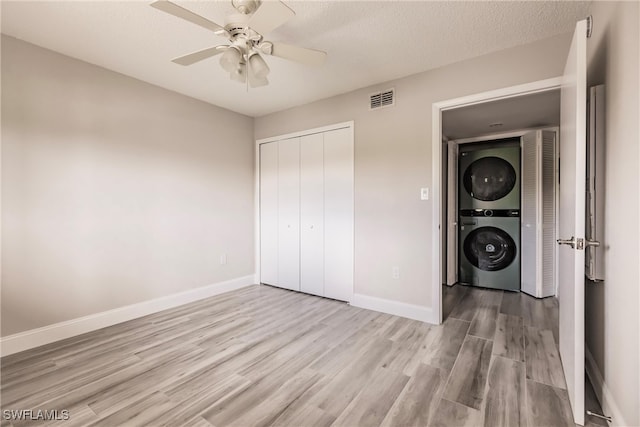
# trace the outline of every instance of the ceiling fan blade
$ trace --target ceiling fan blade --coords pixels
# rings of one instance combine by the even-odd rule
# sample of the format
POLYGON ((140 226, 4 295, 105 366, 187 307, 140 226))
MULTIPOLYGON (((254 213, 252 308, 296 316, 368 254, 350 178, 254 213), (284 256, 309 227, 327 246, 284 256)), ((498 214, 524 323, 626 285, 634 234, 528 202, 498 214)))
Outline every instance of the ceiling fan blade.
POLYGON ((156 0, 149 5, 164 12, 180 18, 200 26, 221 35, 228 35, 228 32, 221 26, 203 17, 180 6, 167 0, 156 0))
POLYGON ((262 35, 266 34, 283 24, 295 15, 294 11, 280 1, 271 0, 265 0, 249 20, 247 25, 252 29, 262 35))
POLYGON ((272 42, 273 45, 271 55, 279 57, 311 66, 322 66, 327 56, 326 52, 317 50, 304 48, 277 42, 272 42))
POLYGON ((224 45, 217 46, 201 50, 174 59, 171 61, 180 65, 187 66, 208 58, 224 52, 228 47, 224 45))

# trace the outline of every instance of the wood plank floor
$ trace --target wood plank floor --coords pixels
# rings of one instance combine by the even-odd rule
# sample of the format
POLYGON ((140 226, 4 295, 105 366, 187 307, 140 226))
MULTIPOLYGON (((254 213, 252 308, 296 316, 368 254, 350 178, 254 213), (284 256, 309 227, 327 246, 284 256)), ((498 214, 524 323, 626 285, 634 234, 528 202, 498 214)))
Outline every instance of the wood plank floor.
POLYGON ((1 410, 69 410, 70 420, 51 423, 3 420, 1 426, 51 425, 74 426, 294 426, 558 426, 573 425, 557 349, 557 306, 554 299, 538 300, 524 295, 459 286, 444 288, 443 301, 447 321, 438 326, 348 306, 339 302, 265 286, 253 286, 3 358, 1 359, 1 410))

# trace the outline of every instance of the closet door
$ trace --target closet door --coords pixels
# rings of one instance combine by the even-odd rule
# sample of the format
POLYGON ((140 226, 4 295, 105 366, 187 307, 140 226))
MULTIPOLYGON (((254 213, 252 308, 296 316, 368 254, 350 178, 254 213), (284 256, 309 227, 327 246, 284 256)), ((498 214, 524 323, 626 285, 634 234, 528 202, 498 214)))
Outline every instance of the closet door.
POLYGON ((557 180, 556 169, 556 132, 543 130, 542 132, 542 152, 541 156, 542 170, 541 175, 542 194, 541 201, 542 205, 541 212, 541 264, 542 273, 541 282, 541 293, 540 297, 552 296, 556 294, 555 271, 556 247, 556 184, 557 180))
POLYGON ((353 293, 354 237, 354 199, 353 195, 354 187, 354 156, 351 129, 340 129, 324 133, 324 217, 325 237, 324 296, 340 300, 349 301, 353 293))
POLYGON ((522 171, 521 240, 521 290, 533 296, 540 298, 555 295, 554 266, 556 244, 555 237, 555 184, 556 180, 555 165, 555 131, 533 131, 522 136, 522 171))
POLYGON ((300 290, 300 159, 299 138, 278 141, 278 281, 277 286, 293 290, 300 290))
POLYGON ((450 140, 447 144, 447 181, 445 184, 447 187, 446 196, 447 194, 447 231, 446 248, 447 254, 445 262, 446 264, 446 284, 452 286, 458 282, 458 215, 459 217, 458 206, 458 144, 450 140))
POLYGON ((267 284, 278 285, 278 142, 260 144, 260 281, 267 284))
POLYGON ((300 291, 308 293, 323 296, 324 292, 324 166, 323 133, 305 136, 300 138, 300 284, 300 291))
POLYGON ((539 242, 540 218, 540 199, 541 189, 539 185, 541 170, 539 155, 540 143, 540 131, 533 131, 522 136, 521 194, 521 291, 539 298, 540 264, 539 242))

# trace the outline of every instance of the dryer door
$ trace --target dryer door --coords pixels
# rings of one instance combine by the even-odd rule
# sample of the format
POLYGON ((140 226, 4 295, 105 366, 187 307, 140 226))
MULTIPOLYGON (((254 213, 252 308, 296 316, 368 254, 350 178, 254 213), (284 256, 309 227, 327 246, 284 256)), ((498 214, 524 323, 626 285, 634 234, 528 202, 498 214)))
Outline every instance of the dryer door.
POLYGON ((460 153, 459 174, 459 209, 520 209, 520 146, 514 146, 500 148, 476 149, 460 153))
POLYGON ((476 160, 469 165, 464 172, 463 179, 463 185, 466 192, 476 200, 492 202, 501 199, 510 193, 513 189, 516 183, 516 172, 512 165, 505 159, 493 156, 488 156, 476 160))

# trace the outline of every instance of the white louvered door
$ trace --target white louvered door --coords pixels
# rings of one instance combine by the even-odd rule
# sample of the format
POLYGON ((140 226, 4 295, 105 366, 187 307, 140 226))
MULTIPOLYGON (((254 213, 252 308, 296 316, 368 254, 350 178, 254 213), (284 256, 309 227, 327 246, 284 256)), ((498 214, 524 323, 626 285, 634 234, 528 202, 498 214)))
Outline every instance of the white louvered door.
POLYGON ((446 285, 453 286, 458 280, 458 196, 457 192, 458 188, 458 144, 450 140, 447 145, 448 154, 447 159, 447 234, 446 281, 446 285))
POLYGON ((555 295, 555 258, 556 244, 555 240, 556 176, 555 164, 556 160, 555 143, 556 131, 539 130, 522 135, 522 189, 521 222, 521 290, 533 296, 540 298, 555 295))
POLYGON ((522 188, 521 197, 521 291, 538 297, 538 284, 540 277, 540 262, 541 254, 539 242, 540 202, 540 195, 541 189, 539 183, 541 171, 540 159, 538 155, 539 147, 539 132, 535 131, 523 135, 521 153, 521 184, 522 188))
POLYGON ((556 247, 556 198, 557 194, 556 189, 557 176, 556 165, 556 132, 553 131, 541 130, 542 152, 542 194, 541 201, 542 205, 541 214, 541 239, 542 273, 541 294, 540 296, 544 297, 556 295, 555 271, 556 247))

